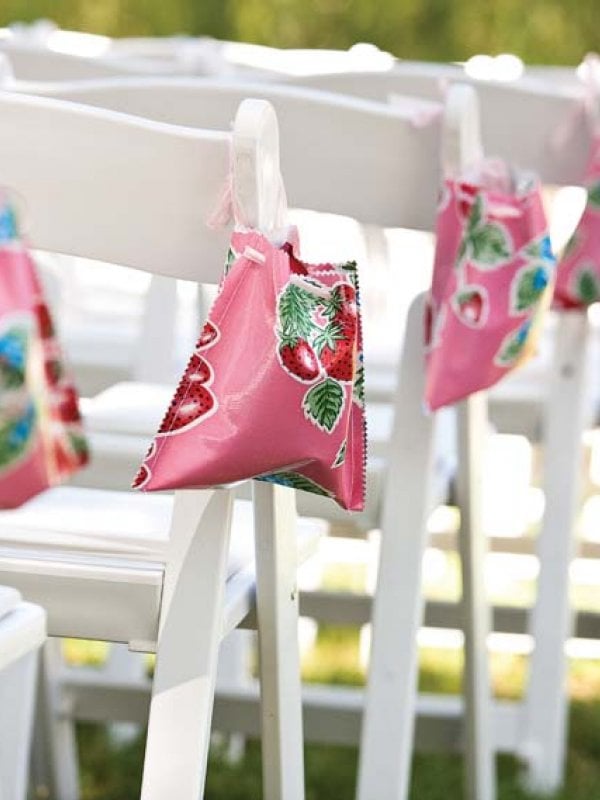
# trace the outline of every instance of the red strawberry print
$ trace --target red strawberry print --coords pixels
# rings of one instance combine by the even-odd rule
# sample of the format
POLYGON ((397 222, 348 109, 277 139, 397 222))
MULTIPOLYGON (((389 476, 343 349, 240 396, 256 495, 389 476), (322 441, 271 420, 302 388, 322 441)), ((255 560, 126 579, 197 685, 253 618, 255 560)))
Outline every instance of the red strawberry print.
POLYGON ((211 375, 211 368, 208 362, 198 354, 194 353, 188 363, 183 379, 190 383, 195 382, 200 384, 209 382, 211 375))
POLYGON ((142 464, 139 469, 131 485, 135 489, 139 489, 149 481, 151 477, 151 473, 146 465, 142 464))
POLYGON ((213 345, 217 341, 220 336, 219 330, 215 324, 208 320, 204 325, 200 336, 196 344, 196 349, 198 350, 207 348, 213 345))
POLYGON ((62 366, 59 360, 50 358, 44 361, 44 369, 47 382, 51 386, 55 386, 61 379, 63 372, 62 366))
POLYGON ((40 333, 40 336, 44 339, 48 339, 54 337, 54 328, 48 307, 44 302, 37 302, 34 307, 33 310, 37 320, 40 333))
POLYGON ((79 422, 81 418, 79 410, 77 394, 73 386, 66 386, 62 391, 62 395, 58 407, 58 415, 61 420, 65 422, 79 422))
POLYGON ((471 209, 474 204, 478 189, 476 186, 464 182, 458 184, 458 191, 457 195, 458 199, 458 206, 460 215, 464 220, 469 216, 471 209))
POLYGON ((201 419, 216 409, 216 402, 214 396, 205 386, 195 383, 190 383, 186 380, 182 380, 159 429, 159 433, 163 434, 180 431, 201 419))
POLYGON ((488 310, 487 298, 484 290, 476 287, 467 287, 457 292, 453 299, 453 306, 460 320, 471 327, 479 327, 484 324, 487 316, 488 310))
POLYGON ((72 455, 66 447, 64 442, 57 438, 54 442, 54 449, 55 465, 58 473, 61 475, 68 473, 72 470, 73 464, 73 460, 72 455))
POLYGON ((354 380, 355 370, 355 361, 356 349, 354 340, 344 339, 337 339, 333 348, 327 345, 322 350, 320 356, 321 362, 328 376, 342 382, 350 382, 354 380))
POLYGON ((279 347, 279 356, 283 367, 298 380, 304 382, 311 382, 315 380, 320 373, 320 368, 318 359, 311 345, 305 339, 299 339, 294 343, 286 343, 279 347))
POLYGON ((308 270, 304 264, 294 255, 292 246, 289 242, 284 244, 282 249, 288 254, 289 258, 289 262, 292 273, 304 275, 308 275, 308 270))

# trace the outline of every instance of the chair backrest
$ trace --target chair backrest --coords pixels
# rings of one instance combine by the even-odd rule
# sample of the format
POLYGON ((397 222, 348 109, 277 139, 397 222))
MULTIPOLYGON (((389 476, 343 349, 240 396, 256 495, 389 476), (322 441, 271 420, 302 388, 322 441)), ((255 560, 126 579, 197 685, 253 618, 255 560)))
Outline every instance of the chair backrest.
POLYGON ((226 232, 212 230, 205 224, 219 198, 230 167, 231 133, 223 131, 194 130, 52 99, 0 92, 0 172, 2 184, 24 197, 30 239, 34 247, 133 267, 153 273, 213 284, 220 280, 226 243, 226 232))
POLYGON ((199 44, 175 51, 175 58, 166 58, 137 55, 125 57, 111 50, 111 40, 106 39, 106 52, 102 52, 102 37, 57 30, 49 32, 45 38, 16 35, 0 37, 0 52, 10 58, 16 78, 21 80, 44 81, 53 81, 115 77, 125 75, 210 74, 221 69, 221 61, 214 47, 199 44))
POLYGON ((590 131, 585 124, 574 125, 567 140, 560 145, 556 145, 556 135, 569 119, 578 118, 584 88, 575 82, 553 81, 538 74, 515 81, 505 83, 471 80, 460 67, 441 64, 424 64, 413 62, 398 62, 391 71, 327 74, 285 79, 289 83, 332 92, 339 92, 385 102, 397 94, 439 99, 443 96, 447 84, 455 82, 469 83, 475 87, 480 98, 482 122, 482 137, 486 152, 492 156, 501 156, 518 165, 536 171, 545 183, 555 185, 572 185, 581 182, 589 149, 590 131))
POLYGON ((420 128, 415 123, 415 111, 441 112, 442 104, 412 99, 411 108, 392 108, 380 103, 299 88, 259 83, 237 83, 206 79, 134 79, 24 85, 24 90, 133 114, 159 121, 194 127, 223 129, 242 98, 249 96, 265 99, 275 107, 282 134, 281 159, 290 206, 347 215, 361 222, 388 227, 404 227, 425 230, 431 230, 435 213, 436 189, 439 182, 439 122, 420 128))

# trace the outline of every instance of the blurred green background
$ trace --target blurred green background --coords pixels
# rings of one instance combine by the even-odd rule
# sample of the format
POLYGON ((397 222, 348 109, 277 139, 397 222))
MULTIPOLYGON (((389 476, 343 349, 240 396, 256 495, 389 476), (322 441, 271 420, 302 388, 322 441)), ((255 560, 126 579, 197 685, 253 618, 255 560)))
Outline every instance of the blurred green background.
POLYGON ((492 0, 486 3, 474 3, 469 0, 273 0, 0 0, 0 26, 15 20, 29 21, 42 17, 51 18, 62 27, 116 36, 139 36, 184 33, 251 42, 281 47, 305 47, 346 48, 358 41, 371 42, 401 58, 439 60, 463 60, 477 53, 513 52, 529 63, 577 64, 586 52, 600 48, 600 0, 492 0))

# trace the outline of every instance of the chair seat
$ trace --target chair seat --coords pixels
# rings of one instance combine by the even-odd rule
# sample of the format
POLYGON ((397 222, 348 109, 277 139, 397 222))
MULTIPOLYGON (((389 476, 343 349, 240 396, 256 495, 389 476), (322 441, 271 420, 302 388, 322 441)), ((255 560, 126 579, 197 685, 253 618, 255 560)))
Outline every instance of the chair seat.
MULTIPOLYGON (((123 641, 153 642, 155 638, 173 495, 150 495, 68 487, 62 487, 47 491, 15 510, 0 512, 0 583, 16 588, 29 601, 42 602, 49 612, 49 634, 123 641)), ((250 603, 254 592, 254 545, 252 505, 245 501, 235 501, 228 569, 228 585, 239 588, 250 603)), ((313 552, 324 526, 317 521, 301 520, 298 525, 299 559, 303 560, 313 552)), ((244 602, 232 595, 229 601, 244 614, 244 602)), ((231 619, 232 626, 240 621, 231 619)))
POLYGON ((21 602, 21 597, 18 591, 10 587, 0 586, 0 620, 14 610, 21 602))

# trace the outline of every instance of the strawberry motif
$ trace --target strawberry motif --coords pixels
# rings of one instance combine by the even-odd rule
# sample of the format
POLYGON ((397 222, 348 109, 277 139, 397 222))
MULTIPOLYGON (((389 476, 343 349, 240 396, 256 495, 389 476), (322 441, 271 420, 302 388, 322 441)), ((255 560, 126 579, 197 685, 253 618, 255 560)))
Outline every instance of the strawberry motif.
POLYGON ((340 338, 335 341, 333 348, 328 345, 323 346, 320 356, 321 362, 328 376, 342 382, 350 382, 354 380, 355 368, 355 354, 356 356, 355 341, 344 338, 340 338))
POLYGON ((182 381, 159 429, 159 434, 167 434, 180 431, 192 425, 216 410, 215 398, 207 388, 201 385, 190 385, 182 381))
POLYGON ((282 250, 288 254, 290 267, 292 273, 304 275, 308 275, 308 271, 305 265, 294 255, 293 248, 291 243, 288 242, 284 244, 282 250))
POLYGON ((467 286, 457 292, 454 296, 452 302, 454 310, 457 315, 462 322, 471 327, 480 327, 485 324, 489 310, 487 297, 487 293, 483 287, 467 286))
POLYGON ((132 483, 132 488, 137 489, 141 488, 150 480, 151 476, 151 472, 145 464, 142 464, 139 469, 132 483))
POLYGON ((200 336, 196 344, 196 350, 206 349, 216 343, 220 337, 220 332, 216 325, 212 321, 207 321, 204 325, 200 336))
POLYGON ((47 382, 51 386, 57 385, 63 374, 63 369, 59 359, 50 358, 44 361, 44 370, 47 382))
POLYGON ((44 339, 51 339, 54 335, 54 328, 48 307, 44 302, 38 302, 33 309, 38 325, 41 337, 44 339))
POLYGON ((184 380, 190 383, 195 382, 201 384, 206 383, 210 380, 212 373, 209 363, 197 353, 194 353, 189 361, 182 380, 184 380))
POLYGON ((474 204, 478 189, 476 186, 463 182, 458 184, 458 190, 457 194, 459 214, 463 220, 468 217, 474 204))
POLYGON ((65 422, 79 422, 81 418, 78 405, 78 396, 73 386, 66 386, 62 391, 62 395, 58 407, 58 415, 61 420, 65 422))
POLYGON ((281 363, 285 370, 298 380, 302 382, 312 382, 320 375, 320 365, 314 350, 310 344, 304 339, 298 339, 295 341, 289 341, 283 340, 279 348, 279 356, 281 363))

